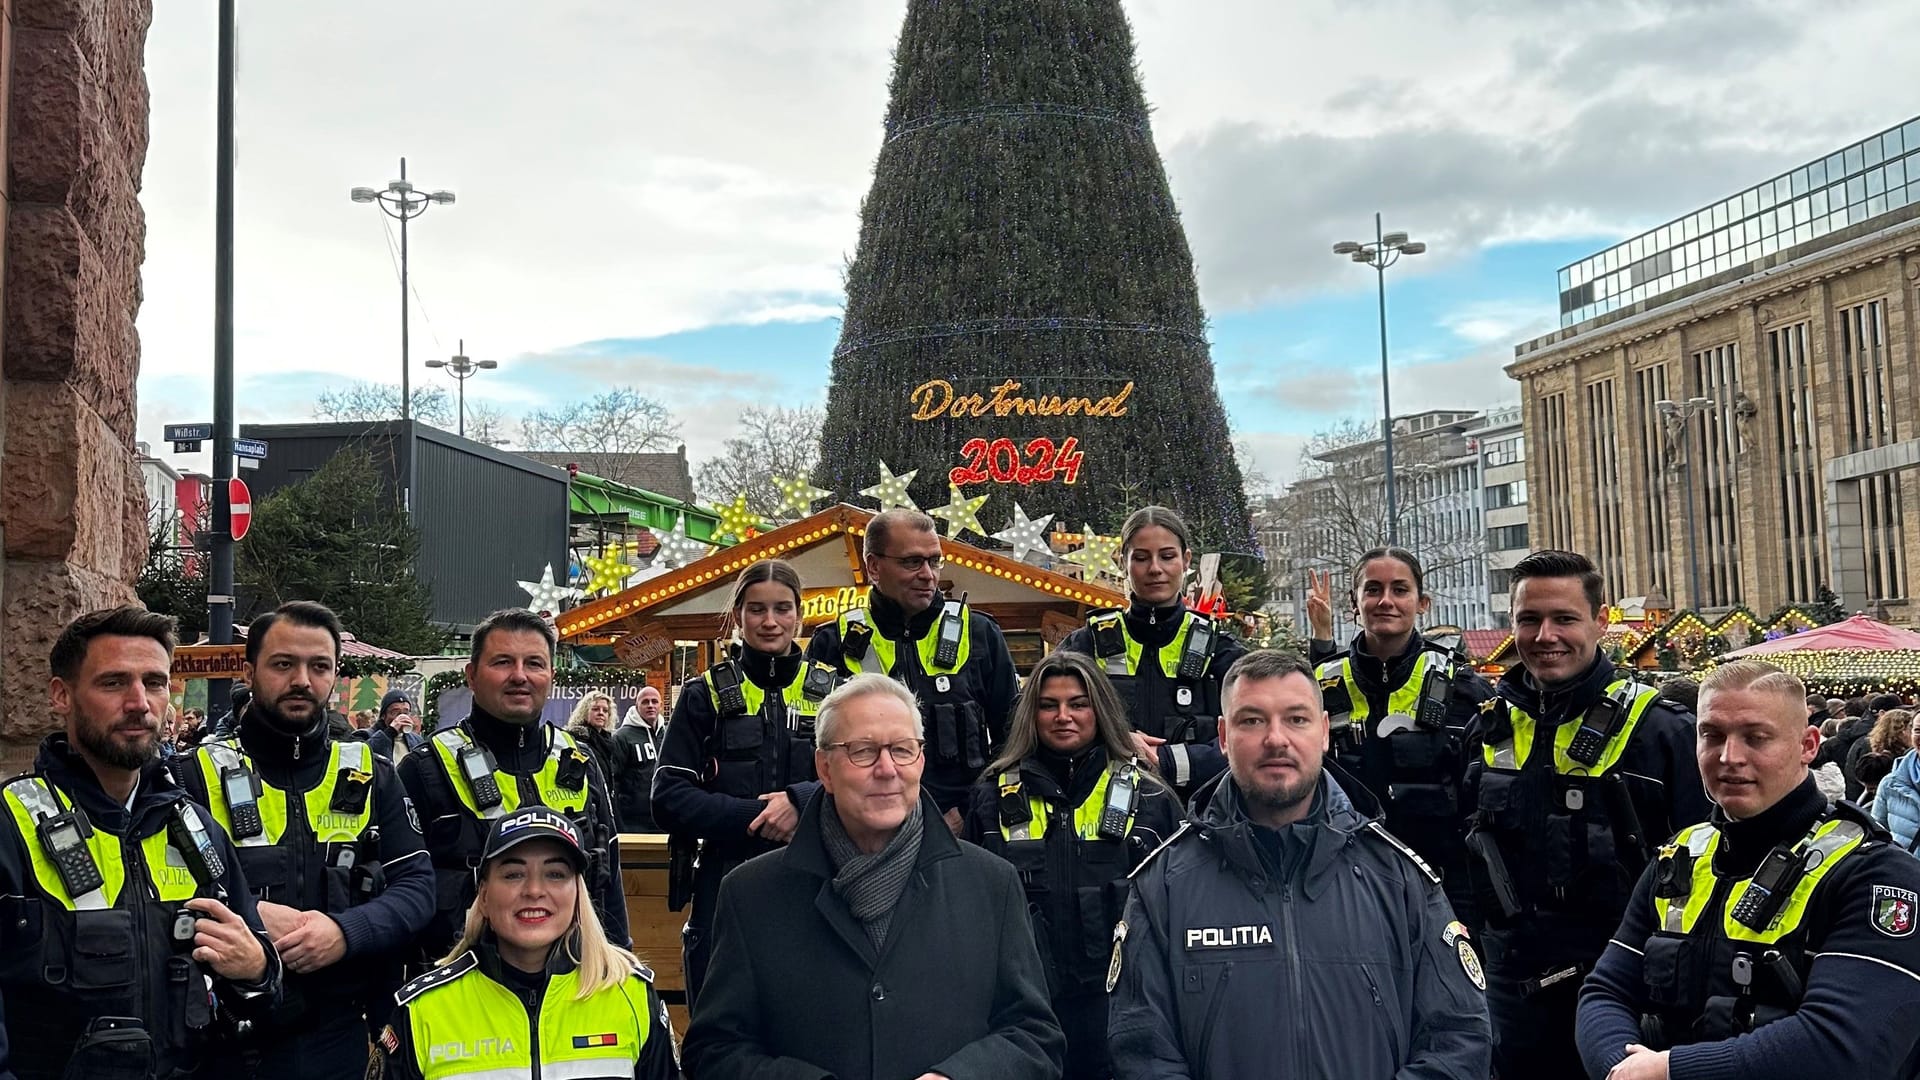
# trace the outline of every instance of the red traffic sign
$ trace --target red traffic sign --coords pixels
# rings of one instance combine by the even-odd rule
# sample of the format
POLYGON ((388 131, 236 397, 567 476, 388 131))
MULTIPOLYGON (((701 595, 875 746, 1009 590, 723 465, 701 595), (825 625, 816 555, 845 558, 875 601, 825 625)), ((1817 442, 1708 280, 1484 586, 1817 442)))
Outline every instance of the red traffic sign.
POLYGON ((250 526, 252 509, 250 492, 244 481, 238 478, 228 480, 230 508, 230 531, 232 539, 236 542, 244 538, 250 526))

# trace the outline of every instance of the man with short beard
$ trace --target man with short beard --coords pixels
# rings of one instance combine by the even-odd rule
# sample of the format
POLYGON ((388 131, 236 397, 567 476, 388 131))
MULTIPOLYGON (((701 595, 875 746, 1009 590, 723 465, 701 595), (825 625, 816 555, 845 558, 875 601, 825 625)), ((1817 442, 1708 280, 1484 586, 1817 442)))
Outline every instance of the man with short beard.
POLYGON ((368 1034, 384 1026, 406 951, 433 911, 434 882, 417 819, 391 764, 362 741, 334 736, 327 708, 337 680, 342 627, 334 612, 317 603, 294 601, 252 622, 246 640, 246 675, 254 693, 231 738, 206 743, 175 773, 233 840, 262 917, 287 968, 285 1000, 269 1019, 255 1025, 243 1048, 257 1075, 284 1080, 321 1080, 362 1074, 368 1065, 368 1034))
POLYGON ((0 1014, 0 1076, 30 1080, 76 1077, 191 1075, 208 1059, 214 1020, 208 990, 233 1017, 259 1021, 277 1000, 282 972, 231 846, 204 806, 190 801, 158 760, 159 726, 169 692, 175 620, 133 606, 84 614, 64 628, 51 650, 50 706, 65 728, 42 741, 33 772, 7 782, 0 799, 0 1014))
POLYGON ((1436 874, 1408 847, 1383 829, 1368 791, 1325 759, 1330 729, 1315 671, 1296 654, 1260 649, 1236 661, 1223 678, 1225 772, 1194 793, 1189 824, 1136 871, 1124 918, 1115 928, 1108 978, 1110 1046, 1116 1078, 1332 1077, 1379 1080, 1391 1077, 1485 1078, 1492 1052, 1478 945, 1454 916, 1436 874))
POLYGON ((408 754, 397 771, 421 815, 438 880, 437 912, 419 939, 420 960, 437 964, 456 942, 477 888, 472 869, 480 864, 490 823, 526 804, 541 804, 570 815, 579 827, 592 862, 583 878, 609 941, 624 948, 630 943, 624 890, 619 871, 617 829, 609 786, 591 754, 564 731, 541 721, 552 684, 555 635, 551 624, 526 609, 506 609, 489 614, 474 630, 465 677, 473 699, 472 713, 458 724, 435 731, 421 752, 408 754))

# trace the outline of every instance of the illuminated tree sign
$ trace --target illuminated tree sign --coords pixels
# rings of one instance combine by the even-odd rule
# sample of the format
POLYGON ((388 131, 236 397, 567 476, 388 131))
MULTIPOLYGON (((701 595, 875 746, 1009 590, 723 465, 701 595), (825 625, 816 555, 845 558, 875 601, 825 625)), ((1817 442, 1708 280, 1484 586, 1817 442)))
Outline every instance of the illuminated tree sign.
MULTIPOLYGON (((1098 399, 1087 396, 1021 396, 1022 381, 1007 378, 985 393, 956 394, 953 384, 945 379, 934 379, 917 386, 909 396, 914 422, 1020 417, 1082 417, 1116 419, 1127 416, 1127 401, 1135 387, 1130 380, 1112 394, 1098 399)), ((974 437, 963 442, 959 451, 963 463, 949 470, 950 483, 963 487, 987 482, 1023 485, 1058 482, 1071 485, 1078 481, 1084 460, 1078 436, 1069 435, 1058 441, 1048 435, 1026 439, 974 437)))

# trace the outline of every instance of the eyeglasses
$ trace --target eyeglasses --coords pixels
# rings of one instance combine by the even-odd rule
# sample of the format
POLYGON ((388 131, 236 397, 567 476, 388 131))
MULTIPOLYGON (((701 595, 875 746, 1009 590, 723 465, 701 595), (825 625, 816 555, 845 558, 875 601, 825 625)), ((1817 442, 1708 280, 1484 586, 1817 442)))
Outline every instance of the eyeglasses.
POLYGON ((827 751, 839 749, 844 751, 850 763, 863 768, 876 764, 883 748, 896 766, 908 766, 921 758, 924 745, 924 739, 915 739, 883 744, 868 741, 844 742, 823 745, 821 749, 827 751))
POLYGON ((917 573, 926 568, 937 571, 941 569, 944 559, 942 555, 922 555, 894 556, 881 554, 875 557, 895 563, 908 573, 917 573))

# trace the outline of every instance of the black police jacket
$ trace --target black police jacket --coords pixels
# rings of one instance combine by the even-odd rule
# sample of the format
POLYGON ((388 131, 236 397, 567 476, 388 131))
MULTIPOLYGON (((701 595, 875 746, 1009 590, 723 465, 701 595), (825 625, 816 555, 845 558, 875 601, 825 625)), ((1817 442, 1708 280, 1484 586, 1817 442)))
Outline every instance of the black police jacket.
MULTIPOLYGON (((1802 995, 1790 1014, 1737 1037, 1697 1042, 1675 1022, 1661 1025, 1672 1046, 1669 1069, 1673 1076, 1769 1080, 1815 1076, 1894 1080, 1920 1075, 1920 860, 1888 844, 1876 828, 1859 848, 1843 856, 1808 896, 1800 928, 1780 944, 1801 959, 1802 995)), ((1649 1041, 1641 1018, 1655 1011, 1649 984, 1688 973, 1703 980, 1711 993, 1737 993, 1729 971, 1663 972, 1645 959, 1660 930, 1654 899, 1656 872, 1651 866, 1639 881, 1620 926, 1581 989, 1576 1040, 1590 1076, 1602 1077, 1626 1055, 1625 1045, 1649 1041)), ((1744 821, 1730 821, 1716 808, 1713 819, 1722 834, 1713 869, 1724 878, 1748 878, 1775 844, 1795 844, 1832 808, 1810 776, 1772 808, 1744 821)), ((1756 955, 1756 992, 1767 991, 1763 955, 1756 955)), ((1720 921, 1724 901, 1710 904, 1701 919, 1720 921)), ((1863 812, 1851 807, 1851 820, 1865 822, 1863 812)))
MULTIPOLYGON (((179 904, 141 898, 146 871, 137 853, 126 859, 127 883, 116 906, 102 911, 70 911, 38 885, 28 844, 38 844, 37 836, 25 836, 11 823, 0 827, 0 1014, 0 1076, 31 1080, 60 1080, 78 1041, 96 1017, 133 1017, 143 1020, 153 1045, 157 1077, 191 1070, 205 1057, 215 1024, 202 980, 211 975, 172 939, 179 904)), ((187 797, 158 760, 144 768, 130 810, 104 792, 88 765, 70 748, 64 733, 43 740, 33 769, 85 815, 96 832, 123 839, 123 850, 138 853, 142 840, 164 832, 187 797)), ((259 1020, 278 1003, 282 974, 280 961, 266 934, 232 846, 202 804, 194 809, 207 827, 224 872, 218 877, 229 907, 257 933, 268 961, 263 982, 242 986, 213 975, 213 991, 221 1008, 239 1018, 259 1020)))
MULTIPOLYGON (((939 691, 938 680, 922 672, 916 644, 934 631, 947 598, 938 596, 930 607, 910 620, 899 606, 875 590, 870 590, 867 610, 875 633, 897 643, 894 677, 915 692, 921 703, 929 743, 922 783, 942 812, 965 807, 968 791, 1006 736, 1007 725, 1018 691, 1018 679, 1006 641, 996 621, 978 609, 969 607, 969 662, 959 673, 949 677, 949 690, 939 691), (938 709, 944 704, 977 716, 986 736, 980 759, 970 762, 963 755, 940 748, 938 709)), ((837 626, 829 625, 817 629, 807 644, 806 659, 832 665, 844 676, 852 673, 843 656, 843 645, 837 626)))
POLYGON ((1250 821, 1230 772, 1194 796, 1190 823, 1136 873, 1123 924, 1115 930, 1116 968, 1110 976, 1110 1039, 1115 1075, 1122 1079, 1308 1077, 1484 1080, 1490 1070, 1490 1033, 1478 956, 1466 929, 1455 920, 1438 882, 1407 848, 1363 814, 1331 765, 1323 771, 1310 814, 1285 830, 1264 829, 1250 821))
POLYGON ((622 832, 650 833, 658 831, 651 809, 652 782, 658 763, 664 731, 642 723, 623 723, 613 734, 617 762, 612 775, 617 815, 622 832))
MULTIPOLYGON (((289 827, 279 846, 236 848, 254 898, 302 910, 321 910, 340 926, 347 947, 343 959, 315 973, 287 973, 284 1001, 264 1026, 289 1036, 339 1018, 355 1016, 392 981, 434 911, 435 881, 417 816, 389 760, 369 754, 374 767, 368 799, 372 822, 360 845, 317 844, 301 796, 323 783, 333 741, 323 723, 297 735, 282 733, 251 703, 238 725, 240 748, 254 765, 261 783, 288 793, 289 827)), ((175 768, 181 784, 191 798, 205 806, 209 798, 203 770, 191 756, 175 768)))
MULTIPOLYGON (((436 964, 457 939, 476 891, 473 871, 479 864, 489 823, 474 816, 462 802, 435 749, 430 744, 406 756, 396 771, 419 815, 436 875, 436 914, 419 938, 420 957, 436 964)), ((583 812, 577 816, 593 862, 585 876, 600 921, 610 941, 624 947, 630 943, 625 895, 619 867, 618 834, 609 785, 596 764, 587 762, 587 798, 583 812)), ((499 770, 514 775, 523 805, 541 801, 534 779, 548 759, 555 730, 540 722, 518 726, 493 717, 476 707, 463 723, 474 740, 492 752, 499 770)))

